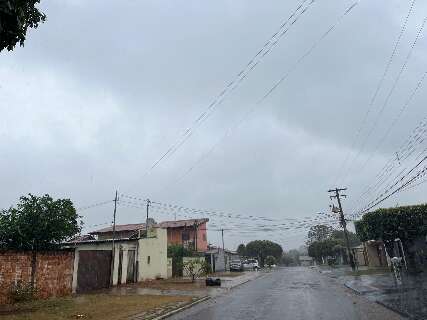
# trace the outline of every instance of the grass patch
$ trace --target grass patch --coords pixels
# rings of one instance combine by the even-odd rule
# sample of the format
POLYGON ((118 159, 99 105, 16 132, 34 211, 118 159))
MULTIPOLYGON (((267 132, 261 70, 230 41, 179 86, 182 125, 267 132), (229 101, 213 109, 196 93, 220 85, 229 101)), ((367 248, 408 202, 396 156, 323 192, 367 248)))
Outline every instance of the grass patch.
POLYGON ((125 319, 133 315, 153 310, 159 307, 168 306, 181 302, 190 302, 193 297, 173 296, 133 295, 123 295, 123 296, 103 294, 95 294, 91 295, 84 295, 73 297, 61 298, 45 300, 39 300, 31 302, 12 305, 0 306, 0 319, 5 320, 54 320, 87 319, 96 320, 113 319, 125 319))
POLYGON ((391 271, 387 268, 375 268, 373 269, 359 270, 352 272, 354 271, 351 271, 347 272, 347 275, 355 276, 370 275, 385 274, 390 272, 391 271))

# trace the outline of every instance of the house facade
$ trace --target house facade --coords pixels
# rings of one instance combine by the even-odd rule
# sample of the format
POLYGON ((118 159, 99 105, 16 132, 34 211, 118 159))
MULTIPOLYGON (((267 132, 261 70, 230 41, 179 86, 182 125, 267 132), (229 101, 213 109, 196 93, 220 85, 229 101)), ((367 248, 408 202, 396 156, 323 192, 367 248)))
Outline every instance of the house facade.
POLYGON ((65 244, 65 247, 74 249, 74 261, 72 291, 75 293, 82 293, 117 285, 142 281, 149 279, 164 278, 168 278, 167 241, 167 230, 159 228, 149 228, 148 237, 132 239, 127 238, 117 239, 114 242, 114 255, 113 252, 113 239, 84 240, 79 242, 75 241, 65 244))
MULTIPOLYGON (((208 250, 207 231, 207 223, 210 219, 204 218, 200 219, 192 219, 172 221, 165 221, 155 224, 155 222, 149 224, 149 227, 161 228, 167 230, 167 245, 181 245, 186 248, 200 252, 204 252, 208 250)), ((145 232, 145 223, 136 224, 116 225, 115 230, 115 239, 119 239, 140 238, 145 232)), ((113 227, 107 227, 102 229, 91 232, 89 234, 99 240, 113 239, 113 227)))
POLYGON ((200 252, 204 252, 208 250, 207 231, 207 223, 210 219, 205 218, 201 219, 195 219, 172 221, 165 221, 157 224, 158 227, 163 228, 167 230, 168 245, 181 245, 186 248, 194 250, 200 252))

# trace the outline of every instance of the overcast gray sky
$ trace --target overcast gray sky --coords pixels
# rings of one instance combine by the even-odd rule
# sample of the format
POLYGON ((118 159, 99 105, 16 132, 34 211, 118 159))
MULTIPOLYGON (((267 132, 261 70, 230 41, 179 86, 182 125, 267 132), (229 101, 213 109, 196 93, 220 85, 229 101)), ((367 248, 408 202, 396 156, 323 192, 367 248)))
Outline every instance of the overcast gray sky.
MULTIPOLYGON (((145 199, 197 208, 279 219, 315 216, 315 212, 328 210, 329 201, 327 191, 336 183, 349 188, 343 209, 350 209, 352 203, 366 187, 426 114, 425 109, 426 91, 422 85, 379 149, 378 143, 427 68, 425 50, 427 45, 424 31, 420 37, 390 99, 360 156, 340 173, 350 172, 346 179, 336 179, 337 172, 350 152, 350 158, 360 149, 360 142, 352 143, 389 58, 410 5, 410 0, 362 0, 301 63, 294 64, 344 12, 355 0, 319 0, 312 4, 274 48, 193 134, 182 147, 150 171, 152 164, 176 142, 213 100, 259 50, 301 1, 260 1, 230 0, 206 1, 156 0, 124 1, 42 0, 41 8, 47 15, 47 22, 29 33, 25 47, 0 53, 0 157, 2 192, 0 207, 14 205, 22 194, 31 193, 71 198, 77 208, 112 199, 115 191, 145 199), (255 104, 290 68, 294 68, 288 78, 260 105, 255 104), (226 138, 222 138, 229 128, 234 128, 226 138), (251 108, 253 112, 241 122, 251 108)), ((427 12, 425 3, 417 0, 380 93, 360 136, 368 133, 406 57, 427 12)), ((226 247, 234 248, 240 243, 255 239, 270 239, 279 242, 286 249, 297 247, 304 241, 306 231, 301 229, 282 232, 241 232, 260 222, 211 217, 210 226, 234 229, 225 232, 226 247)), ((113 206, 109 204, 82 211, 87 226, 111 222, 113 206)), ((382 205, 391 205, 423 202, 427 189, 422 185, 390 199, 382 205)), ((135 223, 144 220, 144 209, 119 206, 118 223, 135 223)), ((152 210, 155 220, 174 219, 173 214, 152 210)), ((219 232, 210 231, 208 237, 211 243, 220 244, 219 232)))

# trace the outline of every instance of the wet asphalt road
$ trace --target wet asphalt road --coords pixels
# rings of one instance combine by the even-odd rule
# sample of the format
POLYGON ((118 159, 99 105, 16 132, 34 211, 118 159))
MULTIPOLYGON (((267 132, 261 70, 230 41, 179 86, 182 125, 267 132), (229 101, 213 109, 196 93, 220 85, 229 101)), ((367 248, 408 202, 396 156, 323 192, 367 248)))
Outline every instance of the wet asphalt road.
POLYGON ((356 295, 348 289, 337 283, 332 279, 310 268, 297 267, 299 268, 281 268, 232 290, 226 294, 195 306, 172 317, 170 319, 202 320, 249 319, 276 319, 309 320, 314 319, 335 320, 397 320, 401 317, 379 305, 356 295))

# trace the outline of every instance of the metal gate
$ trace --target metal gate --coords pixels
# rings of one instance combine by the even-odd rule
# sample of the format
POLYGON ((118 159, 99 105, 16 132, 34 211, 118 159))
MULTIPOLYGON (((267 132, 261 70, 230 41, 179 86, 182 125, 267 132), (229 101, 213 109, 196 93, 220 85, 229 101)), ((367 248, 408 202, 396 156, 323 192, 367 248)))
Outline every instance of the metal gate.
POLYGON ((84 293, 99 289, 110 287, 111 266, 112 256, 111 250, 83 250, 79 252, 79 259, 77 277, 77 293, 84 293))
POLYGON ((130 250, 129 249, 128 254, 127 274, 126 281, 128 283, 132 283, 136 282, 136 276, 135 269, 136 271, 135 264, 135 250, 130 250))

